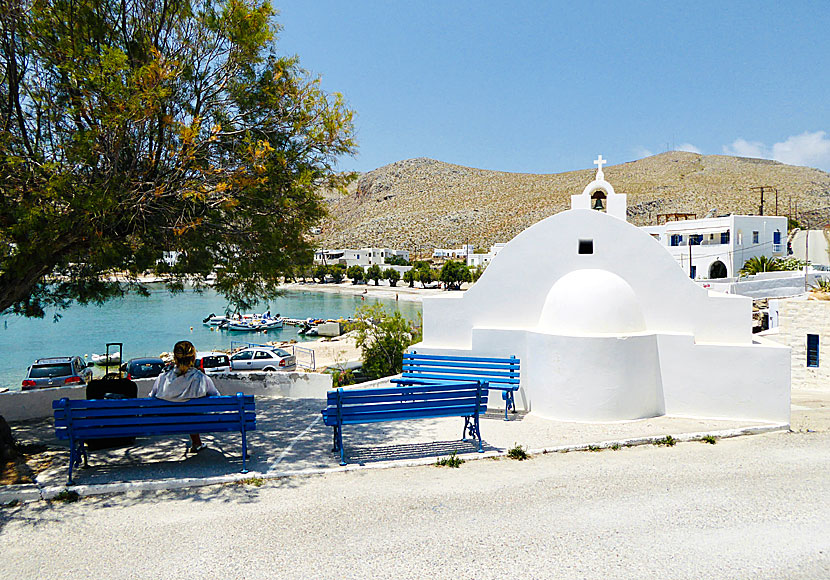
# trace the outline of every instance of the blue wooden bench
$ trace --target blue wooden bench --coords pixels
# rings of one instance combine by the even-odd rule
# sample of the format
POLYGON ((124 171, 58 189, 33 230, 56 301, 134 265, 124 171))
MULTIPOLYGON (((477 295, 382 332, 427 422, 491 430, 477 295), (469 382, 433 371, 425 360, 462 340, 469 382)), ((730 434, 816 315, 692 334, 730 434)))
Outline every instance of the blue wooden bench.
POLYGON ((444 384, 461 381, 462 382, 477 381, 489 389, 502 391, 502 397, 505 402, 505 420, 508 420, 508 411, 515 411, 514 393, 520 386, 520 360, 514 356, 507 358, 492 358, 420 354, 413 352, 404 353, 402 375, 400 379, 393 379, 392 382, 403 385, 422 384, 444 384))
POLYGON ((170 402, 154 398, 105 399, 97 400, 72 400, 64 398, 53 402, 56 435, 59 440, 69 440, 70 454, 68 484, 72 484, 73 467, 78 466, 82 457, 87 466, 87 450, 85 444, 87 440, 110 438, 239 431, 242 436, 242 473, 246 473, 247 433, 256 429, 254 396, 238 393, 234 396, 217 396, 194 399, 186 402, 170 402))
POLYGON ((327 407, 321 411, 325 425, 333 427, 334 451, 340 451, 340 465, 346 465, 345 456, 342 440, 342 426, 367 423, 416 419, 460 416, 465 418, 462 440, 468 435, 478 440, 478 451, 483 452, 479 423, 479 416, 486 411, 488 390, 477 382, 455 382, 451 384, 400 386, 362 389, 344 388, 327 391, 327 407))

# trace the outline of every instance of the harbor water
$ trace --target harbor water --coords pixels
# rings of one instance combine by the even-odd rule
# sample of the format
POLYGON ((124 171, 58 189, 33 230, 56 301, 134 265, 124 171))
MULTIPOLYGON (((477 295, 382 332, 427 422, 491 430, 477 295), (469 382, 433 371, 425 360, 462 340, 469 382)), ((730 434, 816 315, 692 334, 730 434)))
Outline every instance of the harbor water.
MULTIPOLYGON (((109 301, 102 306, 88 305, 74 305, 60 312, 60 318, 54 322, 54 313, 49 311, 44 319, 30 319, 14 316, 0 316, 0 388, 19 389, 28 367, 37 358, 59 356, 86 355, 89 362, 92 353, 104 354, 107 343, 123 342, 125 360, 145 356, 154 356, 170 351, 178 340, 191 340, 198 350, 229 349, 233 340, 259 343, 282 340, 307 340, 298 333, 299 328, 287 325, 281 330, 270 330, 266 333, 220 331, 203 325, 202 320, 211 313, 222 315, 226 310, 228 301, 211 289, 200 293, 190 289, 178 294, 171 294, 161 286, 151 284, 149 297, 132 295, 109 301)), ((389 309, 398 309, 407 318, 415 320, 422 309, 420 303, 389 300, 342 294, 307 291, 287 291, 283 296, 252 308, 251 312, 269 312, 296 319, 314 318, 335 319, 352 317, 359 306, 379 302, 389 309)))

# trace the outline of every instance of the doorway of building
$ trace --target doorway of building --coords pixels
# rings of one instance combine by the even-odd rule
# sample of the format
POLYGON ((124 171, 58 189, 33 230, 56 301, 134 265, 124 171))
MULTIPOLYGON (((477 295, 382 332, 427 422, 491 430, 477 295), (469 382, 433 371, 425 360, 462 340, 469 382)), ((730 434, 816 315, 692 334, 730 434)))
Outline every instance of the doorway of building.
POLYGON ((709 279, 727 278, 727 269, 724 263, 718 260, 710 264, 709 273, 709 279))

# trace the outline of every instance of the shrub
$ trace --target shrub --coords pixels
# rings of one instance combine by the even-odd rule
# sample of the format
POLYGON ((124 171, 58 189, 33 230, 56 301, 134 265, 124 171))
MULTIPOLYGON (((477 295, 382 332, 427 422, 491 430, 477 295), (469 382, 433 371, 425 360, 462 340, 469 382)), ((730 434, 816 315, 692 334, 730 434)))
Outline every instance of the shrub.
POLYGON ((379 281, 383 276, 382 271, 379 265, 373 263, 366 271, 366 278, 373 281, 377 287, 379 281))
POLYGON ((400 273, 396 270, 392 268, 389 268, 383 271, 383 277, 389 281, 391 287, 395 287, 397 283, 401 277, 400 273))
POLYGON ((717 439, 714 436, 710 435, 706 435, 700 440, 703 442, 708 443, 713 445, 717 443, 717 439))
POLYGON ((336 264, 329 266, 329 273, 332 278, 334 283, 339 284, 344 280, 346 272, 346 268, 341 264, 336 264))
POLYGON ((526 450, 520 445, 516 444, 514 447, 508 450, 507 455, 509 458, 518 460, 520 461, 528 459, 530 457, 526 450))
POLYGON ((420 328, 404 317, 396 310, 390 313, 380 304, 361 306, 356 312, 357 324, 356 344, 362 351, 363 369, 369 380, 389 376, 400 373, 402 369, 403 353, 407 347, 420 339, 420 328))
POLYGON ((668 447, 674 446, 678 441, 670 435, 667 435, 663 438, 655 441, 654 445, 663 446, 670 446, 668 447))
POLYGON ((454 450, 449 457, 443 458, 438 458, 435 465, 440 467, 444 467, 457 468, 466 461, 458 457, 454 450))

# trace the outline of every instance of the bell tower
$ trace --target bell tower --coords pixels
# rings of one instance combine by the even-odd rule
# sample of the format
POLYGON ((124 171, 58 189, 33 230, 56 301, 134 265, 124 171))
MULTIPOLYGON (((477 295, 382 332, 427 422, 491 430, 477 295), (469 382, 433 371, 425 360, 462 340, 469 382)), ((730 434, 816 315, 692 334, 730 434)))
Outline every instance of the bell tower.
POLYGON ((605 213, 626 221, 627 217, 627 199, 625 194, 617 194, 611 185, 606 181, 602 167, 607 162, 600 154, 594 162, 597 167, 596 179, 588 184, 580 195, 571 196, 572 202, 572 209, 588 209, 605 213))

